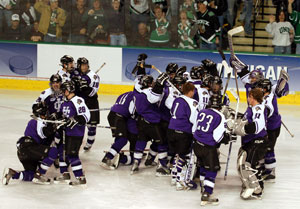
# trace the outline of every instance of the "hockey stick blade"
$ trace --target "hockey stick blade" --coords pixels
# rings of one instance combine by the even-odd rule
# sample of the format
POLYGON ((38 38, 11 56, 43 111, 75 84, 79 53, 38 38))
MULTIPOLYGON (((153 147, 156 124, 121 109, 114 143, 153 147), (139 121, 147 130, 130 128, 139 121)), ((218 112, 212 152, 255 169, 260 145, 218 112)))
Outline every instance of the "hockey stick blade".
POLYGON ((244 29, 243 26, 239 26, 239 27, 234 28, 228 31, 228 35, 232 37, 232 36, 241 32, 245 30, 244 29))

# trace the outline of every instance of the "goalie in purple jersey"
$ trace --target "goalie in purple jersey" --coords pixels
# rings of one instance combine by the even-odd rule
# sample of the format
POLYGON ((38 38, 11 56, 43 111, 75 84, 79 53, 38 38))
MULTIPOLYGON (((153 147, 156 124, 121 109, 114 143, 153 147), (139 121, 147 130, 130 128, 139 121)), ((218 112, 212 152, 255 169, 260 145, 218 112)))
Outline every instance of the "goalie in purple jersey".
POLYGON ((61 89, 65 97, 65 101, 61 106, 61 110, 60 112, 65 122, 65 129, 63 135, 64 146, 65 156, 63 156, 65 161, 64 162, 70 163, 71 167, 76 179, 75 181, 70 182, 70 174, 67 169, 67 167, 64 169, 61 168, 62 175, 54 178, 54 183, 65 182, 69 182, 70 185, 86 185, 86 179, 83 172, 81 162, 79 158, 79 151, 84 135, 85 129, 85 125, 90 119, 90 112, 84 101, 84 99, 75 95, 75 87, 72 81, 67 81, 62 84, 61 89))
POLYGON ((110 126, 116 129, 111 129, 113 138, 115 136, 115 140, 109 151, 106 153, 100 164, 104 168, 112 170, 117 169, 119 162, 126 165, 131 165, 133 161, 133 154, 138 133, 136 121, 136 115, 134 103, 134 94, 132 90, 123 94, 118 97, 115 103, 112 107, 107 117, 110 126), (129 140, 130 144, 130 154, 131 155, 127 156, 123 154, 119 155, 122 148, 126 145, 129 140))
MULTIPOLYGON (((54 139, 54 135, 56 131, 56 126, 52 123, 45 123, 39 120, 32 119, 28 123, 23 137, 20 138, 17 143, 17 155, 25 170, 23 171, 17 171, 13 169, 9 168, 5 169, 3 174, 2 183, 7 186, 11 179, 17 180, 28 181, 32 181, 39 184, 50 184, 50 179, 46 178, 44 175, 49 168, 57 157, 58 151, 55 144, 54 139)), ((45 119, 47 114, 47 108, 45 107, 38 112, 41 118, 45 119)))
POLYGON ((96 127, 100 122, 100 115, 98 97, 97 93, 99 89, 100 77, 94 72, 89 69, 89 61, 85 57, 81 57, 77 59, 77 68, 73 71, 71 79, 74 82, 76 91, 75 90, 76 95, 83 98, 85 102, 91 113, 91 117, 87 124, 88 131, 88 135, 86 144, 84 147, 84 151, 89 151, 95 141, 97 128, 96 127))
POLYGON ((153 81, 153 77, 149 75, 143 76, 140 81, 141 87, 140 92, 134 90, 135 105, 138 116, 138 142, 137 140, 134 156, 134 162, 131 171, 132 174, 138 172, 140 163, 143 155, 144 150, 148 141, 152 140, 158 144, 159 160, 159 165, 155 173, 161 173, 162 175, 166 175, 170 174, 170 170, 167 166, 167 152, 166 139, 163 138, 160 123, 161 117, 157 103, 161 100, 163 90, 164 82, 168 79, 168 75, 165 73, 160 74, 158 77, 152 89, 153 81))
POLYGON ((249 199, 256 198, 260 200, 264 186, 262 179, 262 168, 258 162, 264 158, 266 151, 266 147, 268 140, 266 128, 267 112, 265 109, 265 105, 263 101, 263 93, 260 88, 255 88, 250 91, 248 95, 248 102, 249 106, 246 111, 242 120, 238 121, 228 120, 227 125, 229 129, 232 129, 232 133, 242 136, 242 145, 239 151, 237 163, 238 171, 240 177, 242 181, 242 190, 240 196, 244 199, 249 199))
POLYGON ((202 195, 201 200, 201 205, 212 204, 217 204, 219 203, 218 199, 212 197, 213 191, 215 184, 215 179, 220 166, 217 148, 220 143, 226 144, 231 140, 229 134, 225 133, 226 129, 226 122, 225 117, 220 111, 222 107, 222 96, 219 94, 215 94, 210 97, 209 104, 207 109, 200 110, 197 116, 195 126, 192 128, 195 130, 193 135, 195 142, 193 148, 198 160, 200 177, 200 182, 202 195))
POLYGON ((170 152, 176 154, 176 161, 174 164, 174 170, 172 170, 172 185, 176 185, 176 189, 179 190, 187 189, 191 188, 195 188, 195 184, 185 181, 184 176, 182 173, 183 168, 186 164, 187 160, 187 156, 190 152, 193 138, 192 132, 192 128, 196 119, 198 111, 198 102, 193 99, 194 91, 194 85, 189 82, 183 85, 182 90, 183 95, 180 96, 174 100, 171 110, 172 116, 168 128, 167 134, 169 149, 170 152))

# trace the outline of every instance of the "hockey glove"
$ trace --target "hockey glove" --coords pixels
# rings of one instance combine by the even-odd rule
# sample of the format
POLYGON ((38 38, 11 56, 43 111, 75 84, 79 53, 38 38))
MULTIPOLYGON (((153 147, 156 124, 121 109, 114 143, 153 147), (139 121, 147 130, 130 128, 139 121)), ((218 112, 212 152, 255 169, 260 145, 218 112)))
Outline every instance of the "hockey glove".
POLYGON ((237 71, 237 73, 241 73, 243 71, 247 70, 248 68, 249 67, 242 62, 234 55, 234 57, 230 57, 230 64, 233 69, 237 71))
POLYGON ((72 129, 78 124, 78 122, 75 118, 72 117, 67 119, 66 118, 65 127, 72 129))
POLYGON ((169 78, 169 77, 167 73, 161 73, 156 80, 157 83, 163 86, 165 81, 169 78))
POLYGON ((33 113, 36 117, 42 116, 45 116, 48 110, 48 109, 45 103, 44 102, 40 102, 36 104, 35 103, 32 107, 33 113))

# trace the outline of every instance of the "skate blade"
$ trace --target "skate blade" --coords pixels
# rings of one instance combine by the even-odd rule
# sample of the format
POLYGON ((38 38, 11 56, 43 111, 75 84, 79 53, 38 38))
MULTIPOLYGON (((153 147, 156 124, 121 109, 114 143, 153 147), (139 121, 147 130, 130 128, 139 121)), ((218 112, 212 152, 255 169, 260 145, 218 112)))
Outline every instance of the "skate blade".
POLYGON ((59 184, 64 185, 68 184, 72 181, 70 180, 56 181, 53 180, 53 183, 59 185, 59 184))
POLYGON ((172 175, 170 174, 166 174, 156 173, 156 175, 155 173, 156 177, 170 177, 172 175))
POLYGON ((69 187, 72 188, 78 188, 87 189, 87 184, 79 184, 73 185, 69 184, 69 187))
POLYGON ((43 182, 42 182, 37 179, 32 179, 32 182, 36 184, 43 185, 50 185, 51 183, 51 181, 43 182))
POLYGON ((9 168, 5 168, 3 172, 2 179, 2 184, 4 185, 8 185, 8 180, 7 182, 6 176, 9 172, 9 168))
POLYGON ((107 166, 107 164, 101 162, 100 165, 102 167, 107 170, 115 170, 116 168, 112 166, 107 166))
POLYGON ((200 205, 203 206, 210 204, 208 205, 215 205, 213 206, 219 205, 219 202, 213 202, 205 201, 201 201, 200 205))
POLYGON ((269 180, 264 180, 264 183, 276 183, 276 180, 274 179, 267 179, 269 180))

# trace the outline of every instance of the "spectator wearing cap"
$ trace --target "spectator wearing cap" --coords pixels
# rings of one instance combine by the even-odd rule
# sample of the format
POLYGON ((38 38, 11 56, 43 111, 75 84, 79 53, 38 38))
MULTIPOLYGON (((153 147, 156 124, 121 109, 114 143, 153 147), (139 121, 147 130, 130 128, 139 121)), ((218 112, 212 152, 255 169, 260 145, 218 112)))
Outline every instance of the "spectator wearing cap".
POLYGON ((125 46, 127 45, 127 40, 125 34, 125 15, 123 7, 120 7, 120 0, 112 0, 112 7, 109 11, 109 16, 108 14, 109 20, 109 27, 110 41, 110 45, 114 45, 125 46))
POLYGON ((207 5, 208 7, 208 1, 206 0, 197 0, 197 10, 198 10, 196 14, 197 18, 196 22, 198 27, 197 33, 196 33, 194 38, 196 42, 199 41, 200 43, 200 49, 212 50, 216 50, 217 46, 218 43, 219 45, 219 39, 220 27, 219 22, 217 17, 212 11, 208 10, 207 5))
POLYGON ((87 36, 86 38, 87 30, 87 22, 83 22, 82 18, 85 12, 87 12, 87 8, 85 6, 85 0, 77 0, 75 6, 73 6, 71 10, 72 12, 68 15, 65 27, 64 28, 66 32, 69 32, 68 38, 68 42, 71 43, 78 43, 83 44, 87 42, 87 36))
POLYGON ((93 6, 94 7, 89 10, 88 10, 83 14, 82 19, 83 22, 87 22, 87 33, 93 43, 100 43, 106 44, 108 41, 107 25, 106 16, 104 10, 101 5, 100 0, 93 0, 93 6))
POLYGON ((24 40, 23 34, 20 27, 20 18, 18 14, 13 14, 11 17, 11 25, 5 32, 5 39, 8 40, 12 40, 16 41, 20 40, 24 40))
POLYGON ((3 20, 5 19, 6 22, 8 27, 12 26, 11 25, 11 19, 12 13, 11 8, 12 10, 12 5, 10 1, 11 0, 0 0, 0 34, 3 30, 3 20))
POLYGON ((286 19, 284 11, 280 11, 278 19, 280 20, 277 23, 275 20, 275 16, 270 16, 269 20, 269 24, 267 24, 266 28, 265 28, 267 32, 273 36, 272 44, 274 45, 274 53, 279 54, 291 54, 291 39, 292 39, 294 35, 294 31, 293 27, 290 22, 286 21, 286 19))
POLYGON ((300 54, 300 20, 299 22, 300 16, 300 12, 298 12, 295 10, 293 10, 292 5, 294 2, 294 0, 289 0, 288 5, 288 7, 289 19, 294 26, 295 26, 295 32, 294 41, 296 45, 296 54, 300 54))
POLYGON ((44 41, 47 42, 62 42, 62 27, 64 26, 66 19, 66 15, 64 10, 58 7, 58 0, 50 0, 50 5, 46 4, 45 1, 41 0, 37 0, 35 4, 34 3, 34 7, 41 15, 39 25, 39 31, 44 34, 44 41))

